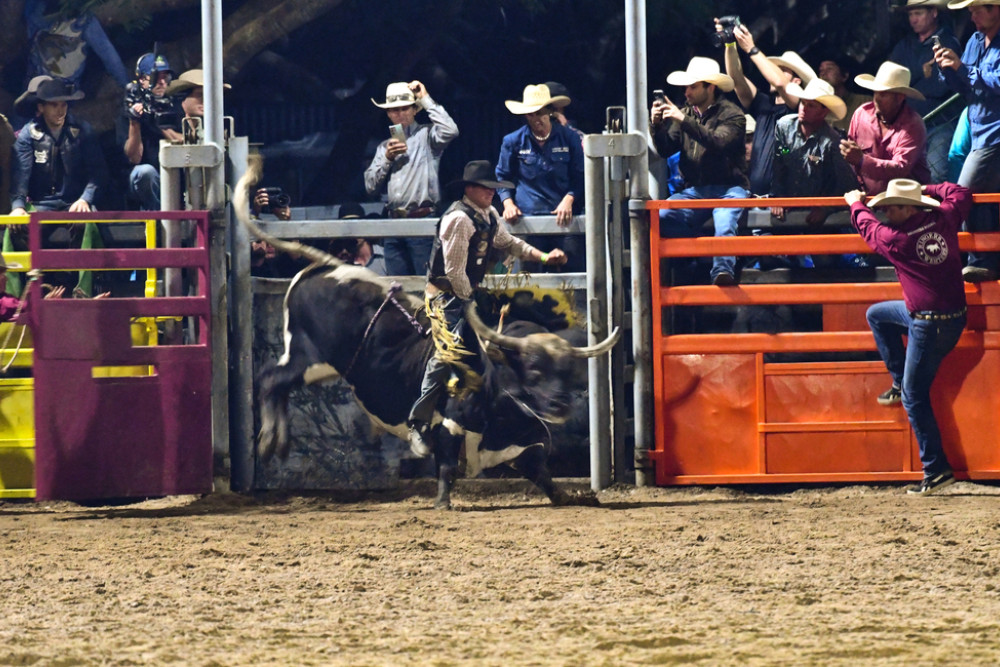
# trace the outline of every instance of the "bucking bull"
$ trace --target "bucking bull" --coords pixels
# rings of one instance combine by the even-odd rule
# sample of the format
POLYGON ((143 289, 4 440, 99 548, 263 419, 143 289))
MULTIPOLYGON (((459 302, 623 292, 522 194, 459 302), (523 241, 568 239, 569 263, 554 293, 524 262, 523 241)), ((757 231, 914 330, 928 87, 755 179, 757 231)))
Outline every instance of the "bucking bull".
MULTIPOLYGON (((306 257, 314 263, 294 276, 284 300, 284 353, 276 364, 264 370, 259 379, 260 428, 257 454, 266 462, 275 452, 284 459, 289 453, 288 397, 293 388, 339 376, 349 383, 359 403, 375 425, 407 441, 407 414, 419 394, 425 367, 434 347, 422 301, 392 287, 392 282, 361 267, 345 263, 313 247, 269 237, 249 219, 249 187, 260 179, 261 163, 256 157, 235 190, 234 202, 238 219, 256 236, 280 250, 306 257)), ((571 496, 554 485, 547 464, 549 440, 547 423, 562 423, 569 415, 574 359, 604 354, 617 342, 617 329, 607 340, 590 347, 576 347, 534 323, 519 321, 508 324, 502 333, 485 326, 472 305, 466 309, 467 331, 462 335, 469 354, 461 361, 477 378, 474 391, 442 397, 432 421, 431 440, 438 473, 436 508, 449 509, 451 489, 458 471, 460 448, 465 445, 467 475, 474 476, 481 470, 507 462, 540 488, 554 504, 597 504, 594 495, 571 496)))

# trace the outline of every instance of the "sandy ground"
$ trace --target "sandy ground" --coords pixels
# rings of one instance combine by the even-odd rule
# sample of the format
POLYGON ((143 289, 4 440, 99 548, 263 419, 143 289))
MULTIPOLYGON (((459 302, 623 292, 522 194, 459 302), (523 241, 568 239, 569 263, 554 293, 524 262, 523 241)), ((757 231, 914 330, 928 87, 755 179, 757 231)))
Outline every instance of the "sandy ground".
POLYGON ((1000 652, 1000 487, 959 483, 938 497, 908 498, 899 486, 808 489, 613 489, 600 493, 601 508, 554 508, 527 486, 500 481, 459 483, 453 512, 433 511, 430 484, 418 483, 392 496, 253 498, 229 494, 158 499, 120 507, 0 502, 0 665, 515 665, 738 664, 743 665, 998 664, 1000 652))

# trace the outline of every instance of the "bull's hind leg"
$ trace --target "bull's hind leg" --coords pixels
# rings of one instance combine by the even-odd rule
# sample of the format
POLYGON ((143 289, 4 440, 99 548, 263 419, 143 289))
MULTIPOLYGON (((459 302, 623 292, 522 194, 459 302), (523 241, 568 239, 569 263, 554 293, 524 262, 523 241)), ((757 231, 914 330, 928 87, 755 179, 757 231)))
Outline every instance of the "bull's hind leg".
POLYGON ((262 461, 268 461, 275 452, 282 458, 286 458, 289 452, 290 444, 288 433, 288 398, 291 391, 303 385, 303 375, 306 363, 291 363, 272 366, 263 372, 259 380, 259 403, 261 418, 261 426, 257 441, 258 453, 262 461))
POLYGON ((461 446, 464 440, 464 434, 452 434, 446 427, 440 427, 435 430, 434 437, 434 451, 438 475, 438 494, 434 505, 435 509, 451 509, 450 495, 458 472, 458 462, 461 446))
POLYGON ((596 506, 600 504, 595 494, 591 492, 580 494, 569 494, 558 487, 553 481, 547 463, 547 450, 540 445, 526 448, 511 464, 530 481, 543 491, 550 500, 552 504, 557 506, 570 505, 596 506))

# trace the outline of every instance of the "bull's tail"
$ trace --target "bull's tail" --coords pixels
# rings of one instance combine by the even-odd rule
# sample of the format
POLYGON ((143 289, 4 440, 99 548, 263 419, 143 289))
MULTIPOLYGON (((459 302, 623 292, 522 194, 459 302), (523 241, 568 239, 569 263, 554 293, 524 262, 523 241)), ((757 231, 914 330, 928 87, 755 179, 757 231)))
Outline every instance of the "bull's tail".
POLYGON ((239 181, 236 186, 233 203, 237 218, 256 238, 265 241, 276 249, 297 256, 304 256, 312 262, 332 266, 340 266, 344 263, 332 255, 316 248, 302 243, 275 238, 267 234, 256 225, 249 213, 250 193, 250 187, 261 179, 263 159, 260 155, 250 155, 247 171, 239 181))

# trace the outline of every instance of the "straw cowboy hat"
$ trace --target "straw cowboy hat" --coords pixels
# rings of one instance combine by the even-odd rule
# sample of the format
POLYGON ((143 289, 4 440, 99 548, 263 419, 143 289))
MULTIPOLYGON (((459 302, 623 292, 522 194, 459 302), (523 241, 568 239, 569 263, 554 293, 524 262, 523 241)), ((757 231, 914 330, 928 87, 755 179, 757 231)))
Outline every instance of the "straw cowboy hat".
POLYGON ((777 65, 791 70, 802 80, 803 84, 807 84, 817 77, 817 75, 811 66, 806 63, 803 58, 793 51, 786 51, 780 56, 768 57, 768 60, 777 65))
POLYGON ((571 97, 567 88, 559 82, 550 81, 545 83, 554 99, 554 100, 560 100, 549 104, 557 109, 561 109, 567 106, 571 103, 571 97), (564 102, 559 98, 565 98, 564 102))
POLYGON ((972 6, 993 5, 1000 5, 1000 0, 954 0, 947 3, 947 8, 952 9, 961 9, 972 6))
POLYGON ((15 270, 23 268, 20 264, 12 262, 7 263, 1 254, 0 257, 0 271, 5 271, 9 269, 11 270, 15 270))
POLYGON ((908 68, 890 61, 886 61, 879 68, 875 76, 868 74, 860 74, 855 77, 855 83, 864 88, 877 92, 886 91, 900 93, 907 97, 919 100, 925 100, 924 95, 910 86, 911 74, 908 68))
POLYGON ((920 183, 911 179, 898 178, 889 181, 886 192, 876 195, 869 200, 868 205, 871 209, 878 206, 903 205, 911 205, 917 207, 939 207, 940 203, 935 199, 922 195, 922 187, 920 183))
MULTIPOLYGON (((202 69, 193 69, 184 72, 176 79, 169 84, 164 94, 166 96, 172 96, 186 93, 192 89, 198 87, 204 87, 204 73, 202 69)), ((223 88, 227 90, 231 89, 231 85, 223 83, 223 88)))
POLYGON ((524 88, 522 101, 506 100, 505 105, 512 114, 519 115, 533 113, 547 106, 551 106, 559 110, 571 103, 570 98, 564 95, 553 96, 549 88, 545 83, 537 85, 529 85, 524 88))
POLYGON ((495 171, 491 163, 487 160, 476 160, 469 162, 465 165, 462 178, 451 182, 447 187, 450 188, 455 186, 476 185, 492 189, 505 188, 515 188, 514 184, 507 181, 497 181, 495 171))
POLYGON ((385 98, 385 103, 376 102, 373 98, 370 98, 374 105, 383 109, 390 109, 408 107, 417 103, 413 92, 406 82, 396 82, 388 84, 386 89, 385 98))
POLYGON ((714 59, 696 56, 691 59, 686 70, 671 72, 666 79, 668 84, 678 86, 687 86, 699 82, 712 83, 724 92, 731 92, 734 87, 734 81, 730 76, 721 73, 719 65, 714 59))
POLYGON ((786 89, 790 95, 803 99, 816 101, 826 107, 837 120, 844 119, 847 110, 845 102, 836 94, 832 85, 822 79, 816 78, 809 82, 804 89, 793 82, 788 85, 786 89))
POLYGON ((942 9, 948 4, 948 0, 907 0, 906 4, 897 5, 892 9, 906 11, 917 9, 930 9, 934 8, 938 9, 942 9))
POLYGON ((756 121, 753 116, 749 114, 745 114, 746 125, 745 130, 745 135, 750 135, 754 133, 756 129, 756 121))

